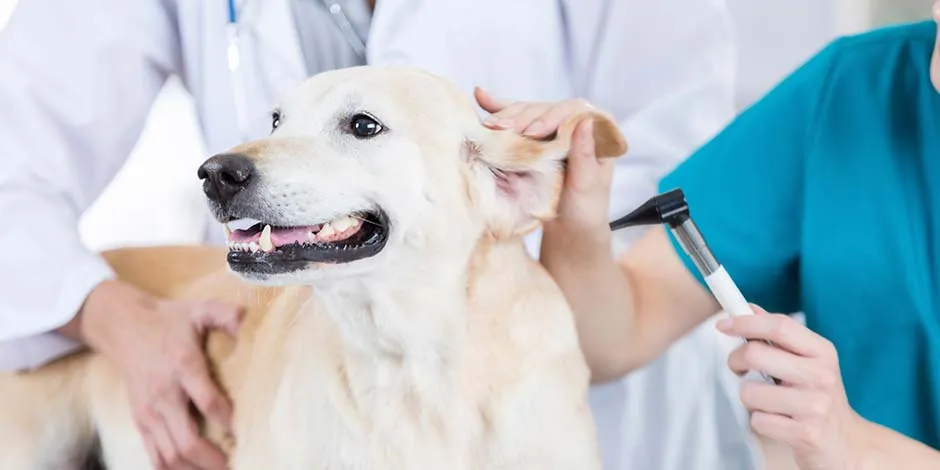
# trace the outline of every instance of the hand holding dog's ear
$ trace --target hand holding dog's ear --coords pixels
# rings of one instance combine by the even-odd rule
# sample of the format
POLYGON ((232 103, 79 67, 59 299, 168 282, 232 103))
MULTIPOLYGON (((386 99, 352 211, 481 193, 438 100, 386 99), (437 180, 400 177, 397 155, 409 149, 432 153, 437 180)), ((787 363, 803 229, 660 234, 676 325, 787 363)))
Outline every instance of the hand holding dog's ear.
POLYGON ((81 312, 83 338, 90 346, 106 356, 118 366, 128 386, 128 394, 135 421, 155 468, 176 469, 223 470, 227 465, 224 453, 200 436, 199 429, 189 410, 190 402, 209 420, 228 429, 232 411, 229 402, 211 378, 203 349, 204 334, 210 329, 221 329, 233 334, 241 318, 241 308, 214 302, 189 301, 169 302, 154 298, 132 286, 118 281, 108 281, 98 286, 89 296, 81 312))
POLYGON ((489 128, 499 130, 511 130, 529 139, 519 142, 518 146, 535 146, 537 150, 528 150, 524 153, 545 152, 557 147, 567 151, 567 167, 556 212, 557 218, 544 222, 545 238, 562 238, 584 248, 602 247, 605 254, 609 247, 608 213, 611 184, 615 162, 613 158, 627 152, 626 143, 612 117, 598 110, 584 100, 577 99, 551 103, 528 103, 499 100, 480 88, 474 91, 478 104, 491 115, 482 122, 489 128))
POLYGON ((488 126, 495 129, 510 129, 524 136, 538 139, 547 137, 556 132, 566 120, 575 115, 593 108, 586 100, 569 100, 553 103, 539 103, 513 102, 497 99, 481 88, 475 88, 475 97, 479 105, 486 111, 491 114, 483 123, 488 126))
POLYGON ((481 88, 476 88, 474 94, 479 106, 490 114, 482 123, 488 127, 497 130, 512 130, 521 135, 533 139, 545 140, 555 135, 565 143, 571 136, 575 127, 582 117, 593 117, 595 126, 592 130, 595 141, 594 145, 596 157, 619 157, 627 151, 627 145, 612 116, 597 109, 585 99, 572 99, 556 102, 513 102, 497 99, 481 88))
MULTIPOLYGON (((567 165, 563 189, 558 203, 557 218, 545 222, 545 231, 563 230, 579 237, 582 243, 589 241, 593 235, 605 235, 608 231, 609 202, 611 185, 615 163, 613 159, 597 157, 595 152, 594 123, 592 119, 583 119, 578 125, 573 135, 571 149, 568 154, 567 165)), ((608 237, 600 236, 600 242, 606 241, 608 237)))

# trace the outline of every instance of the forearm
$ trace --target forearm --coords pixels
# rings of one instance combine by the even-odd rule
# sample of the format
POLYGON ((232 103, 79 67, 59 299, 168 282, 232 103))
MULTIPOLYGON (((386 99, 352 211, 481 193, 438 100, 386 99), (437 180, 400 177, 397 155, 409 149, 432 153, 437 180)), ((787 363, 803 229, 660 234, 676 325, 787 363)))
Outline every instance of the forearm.
POLYGON ((542 244, 541 261, 564 293, 574 314, 581 345, 596 382, 620 377, 654 360, 674 342, 720 310, 712 295, 692 276, 675 251, 665 230, 660 226, 651 227, 624 255, 612 256, 610 246, 610 233, 606 226, 592 228, 579 226, 575 229, 568 229, 558 221, 546 224, 542 244))
POLYGON ((584 233, 570 233, 562 226, 549 226, 545 232, 542 242, 541 262, 552 274, 574 312, 580 343, 592 373, 592 380, 597 383, 619 377, 629 366, 629 349, 632 326, 632 295, 627 275, 610 253, 609 233, 601 236, 606 238, 608 242, 586 243, 584 233))
POLYGON ((883 426, 865 420, 864 425, 865 435, 861 459, 858 470, 880 470, 894 468, 909 470, 932 470, 940 468, 940 452, 924 444, 883 426))

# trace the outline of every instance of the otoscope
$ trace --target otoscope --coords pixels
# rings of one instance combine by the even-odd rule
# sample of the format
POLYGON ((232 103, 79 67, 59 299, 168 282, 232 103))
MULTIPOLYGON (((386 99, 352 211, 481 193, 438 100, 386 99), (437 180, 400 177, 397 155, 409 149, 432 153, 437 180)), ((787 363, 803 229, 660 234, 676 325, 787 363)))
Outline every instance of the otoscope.
MULTIPOLYGON (((667 225, 671 232, 703 277, 707 286, 723 309, 732 316, 749 315, 753 314, 749 304, 730 276, 711 251, 703 236, 693 221, 683 191, 678 188, 653 197, 631 213, 610 223, 611 231, 633 226, 652 225, 662 223, 667 225)), ((759 373, 766 382, 780 384, 779 380, 764 373, 759 373)), ((771 345, 770 341, 758 340, 771 345)))

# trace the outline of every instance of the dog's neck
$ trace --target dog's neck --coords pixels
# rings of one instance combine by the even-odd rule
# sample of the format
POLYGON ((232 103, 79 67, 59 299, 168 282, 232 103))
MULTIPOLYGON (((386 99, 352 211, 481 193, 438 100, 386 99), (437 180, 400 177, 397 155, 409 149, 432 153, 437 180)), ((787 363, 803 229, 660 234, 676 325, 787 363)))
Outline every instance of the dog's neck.
POLYGON ((475 240, 468 240, 465 250, 435 250, 435 255, 407 256, 396 262, 387 263, 386 271, 359 278, 320 284, 316 288, 316 301, 330 314, 338 326, 344 347, 350 354, 360 355, 374 361, 387 361, 405 366, 419 364, 443 371, 459 359, 464 347, 470 289, 473 280, 491 265, 490 259, 511 256, 515 253, 526 257, 521 239, 498 241, 485 235, 475 240))
POLYGON ((462 261, 459 256, 411 256, 399 262, 392 262, 380 272, 357 278, 321 284, 315 287, 317 301, 332 317, 338 326, 344 347, 350 354, 367 356, 372 360, 400 363, 404 365, 418 362, 439 363, 438 367, 446 367, 446 362, 453 360, 459 346, 460 330, 464 327, 466 304, 466 265, 469 255, 462 261))

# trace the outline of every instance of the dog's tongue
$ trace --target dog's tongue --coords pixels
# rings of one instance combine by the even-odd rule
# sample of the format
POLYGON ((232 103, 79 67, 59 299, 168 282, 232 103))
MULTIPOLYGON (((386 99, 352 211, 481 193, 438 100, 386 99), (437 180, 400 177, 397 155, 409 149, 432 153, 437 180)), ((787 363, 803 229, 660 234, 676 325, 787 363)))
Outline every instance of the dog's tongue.
MULTIPOLYGON (((294 243, 307 243, 310 239, 309 233, 316 233, 320 226, 299 226, 301 227, 279 228, 271 227, 271 242, 276 248, 294 243)), ((231 241, 238 243, 259 243, 262 233, 263 226, 259 224, 246 229, 239 229, 232 232, 231 237, 231 241)))
POLYGON ((271 239, 272 243, 276 248, 294 243, 307 243, 310 239, 310 233, 315 233, 319 226, 301 226, 303 227, 279 228, 272 228, 271 233, 271 239))

